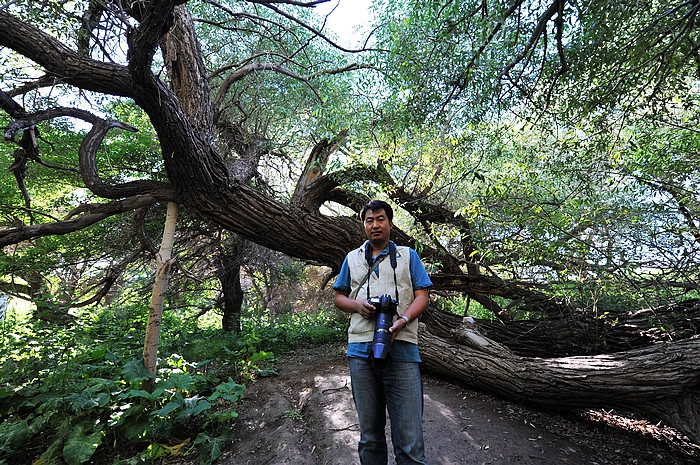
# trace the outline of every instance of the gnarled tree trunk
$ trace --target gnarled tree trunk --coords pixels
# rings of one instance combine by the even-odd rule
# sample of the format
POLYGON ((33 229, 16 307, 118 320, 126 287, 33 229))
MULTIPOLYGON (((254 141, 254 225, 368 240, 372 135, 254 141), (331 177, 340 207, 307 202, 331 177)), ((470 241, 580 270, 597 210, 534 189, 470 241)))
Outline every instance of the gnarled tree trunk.
POLYGON ((685 434, 695 443, 700 443, 700 338, 660 344, 638 349, 610 354, 556 358, 523 357, 516 355, 505 346, 481 335, 474 324, 465 323, 452 330, 449 337, 439 336, 431 332, 429 326, 421 323, 419 335, 423 362, 426 369, 452 378, 465 385, 493 393, 515 401, 549 408, 614 407, 636 411, 647 417, 660 419, 685 434))
MULTIPOLYGON (((93 195, 110 201, 80 209, 66 221, 16 227, 0 231, 0 247, 49 234, 63 234, 83 228, 106 217, 161 201, 178 202, 214 223, 266 247, 314 263, 323 264, 337 270, 347 251, 364 240, 360 223, 355 219, 322 215, 318 208, 325 198, 356 205, 361 195, 335 189, 353 169, 328 176, 306 170, 308 177, 289 206, 237 179, 212 141, 218 108, 210 109, 210 90, 196 45, 196 36, 182 1, 166 0, 155 2, 138 2, 132 12, 139 23, 128 31, 128 66, 98 61, 79 54, 60 41, 4 10, 0 10, 0 44, 33 60, 50 76, 60 76, 65 84, 82 90, 132 98, 148 115, 158 135, 169 183, 139 180, 113 185, 101 180, 97 171, 96 154, 107 131, 113 127, 130 128, 75 110, 55 109, 30 116, 6 104, 2 107, 15 121, 10 125, 16 131, 57 116, 73 116, 94 123, 80 149, 81 175, 93 195), (175 92, 153 73, 153 54, 162 43, 169 71, 175 92), (161 42, 174 23, 176 40, 161 42), (191 97, 198 96, 205 100, 198 102, 191 97)), ((442 333, 423 325, 420 334, 425 367, 466 384, 524 402, 551 407, 585 407, 620 406, 662 419, 700 444, 698 391, 700 387, 699 338, 663 343, 614 354, 546 359, 516 355, 504 345, 482 336, 473 327, 460 325, 442 333)), ((534 289, 513 285, 497 278, 475 274, 459 276, 460 262, 447 256, 443 268, 453 275, 433 277, 436 289, 451 289, 487 299, 495 296, 523 303, 532 309, 554 316, 568 309, 534 289)), ((421 221, 442 221, 449 217, 445 211, 424 209, 419 200, 397 190, 404 204, 420 206, 414 213, 421 221)), ((386 173, 376 169, 364 179, 386 178, 386 173)), ((397 242, 412 244, 411 239, 396 231, 397 242)), ((472 250, 468 240, 462 247, 472 250)), ((322 165, 324 153, 318 153, 322 165)))
MULTIPOLYGON (((700 299, 691 299, 667 306, 599 316, 580 310, 572 310, 554 317, 542 319, 512 321, 488 320, 476 320, 481 334, 505 346, 515 354, 528 357, 557 357, 579 355, 595 355, 605 353, 617 352, 646 347, 652 344, 689 338, 700 333, 700 299)), ((424 320, 434 334, 448 338, 453 330, 462 324, 463 317, 432 308, 424 316, 424 320)))

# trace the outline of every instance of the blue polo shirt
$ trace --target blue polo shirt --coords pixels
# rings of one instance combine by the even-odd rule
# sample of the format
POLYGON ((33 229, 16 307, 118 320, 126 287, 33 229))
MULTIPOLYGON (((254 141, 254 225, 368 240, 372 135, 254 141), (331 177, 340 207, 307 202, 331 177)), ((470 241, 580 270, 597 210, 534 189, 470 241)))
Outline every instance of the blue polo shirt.
MULTIPOLYGON (((414 291, 431 287, 432 283, 418 254, 414 249, 409 248, 409 268, 414 291)), ((392 360, 404 362, 419 362, 421 361, 417 345, 406 341, 396 341, 392 342, 391 355, 392 360)), ((351 289, 350 275, 347 256, 346 256, 334 285, 333 290, 350 295, 351 289)), ((357 342, 348 344, 347 356, 357 358, 369 358, 371 347, 371 342, 357 342)), ((388 245, 374 260, 375 262, 381 255, 388 255, 389 251, 388 245)), ((379 267, 376 267, 374 271, 377 276, 379 275, 379 267)))

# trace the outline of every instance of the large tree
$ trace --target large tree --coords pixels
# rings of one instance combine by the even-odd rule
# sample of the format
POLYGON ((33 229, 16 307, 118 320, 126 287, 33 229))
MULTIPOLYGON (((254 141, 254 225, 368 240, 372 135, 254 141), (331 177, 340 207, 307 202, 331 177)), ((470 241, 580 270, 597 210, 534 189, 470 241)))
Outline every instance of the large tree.
MULTIPOLYGON (((0 105, 8 117, 5 137, 15 144, 10 168, 20 195, 5 209, 6 219, 0 232, 1 247, 27 247, 47 237, 77 232, 113 217, 159 203, 174 202, 191 214, 273 250, 336 270, 347 250, 364 240, 359 222, 350 216, 327 214, 321 207, 340 204, 355 210, 371 191, 392 198, 415 223, 395 233, 396 242, 417 246, 432 268, 437 291, 457 291, 506 320, 523 311, 545 316, 571 314, 574 306, 550 290, 574 285, 583 294, 593 292, 610 277, 621 276, 634 290, 655 282, 670 289, 698 289, 697 170, 677 161, 697 152, 698 142, 684 132, 669 131, 683 115, 696 116, 692 107, 673 109, 675 91, 692 90, 689 58, 696 58, 695 2, 669 2, 650 10, 633 1, 624 8, 556 0, 548 3, 516 1, 504 7, 483 2, 386 2, 377 38, 363 65, 352 61, 353 51, 337 47, 306 11, 320 1, 253 0, 233 3, 168 1, 116 2, 92 0, 73 4, 13 2, 0 9, 0 41, 4 60, 0 105), (82 122, 72 128, 80 137, 72 182, 85 189, 64 219, 36 215, 27 174, 58 146, 59 138, 47 128, 68 118, 82 122), (108 116, 101 104, 130 101, 146 114, 161 149, 151 172, 113 168, 104 157, 113 141, 141 128, 108 116), (304 152, 300 126, 313 147, 296 172, 297 185, 285 192, 274 181, 275 167, 304 152), (664 135, 678 154, 665 162, 668 171, 657 170, 648 159, 663 160, 663 149, 650 150, 655 135, 664 135), (342 145, 349 139, 374 144, 374 163, 360 163, 360 156, 342 145), (640 128, 628 137, 605 138, 618 115, 640 128), (351 92, 340 76, 358 70, 360 85, 351 92), (651 268, 643 259, 664 250, 664 266, 651 268), (620 220, 620 212, 636 215, 640 229, 620 220), (547 255, 522 246, 529 241, 547 247, 547 255), (598 195, 597 184, 616 197, 598 195), (345 91, 345 105, 332 98, 345 91), (483 187, 469 192, 464 181, 483 187), (684 178, 669 179, 671 167, 684 178), (638 137, 649 138, 640 153, 638 137), (663 229, 662 220, 679 227, 663 229), (546 151, 557 152, 548 164, 546 151), (612 241, 619 232, 626 241, 612 241)), ((679 339, 612 355, 544 359, 518 355, 508 348, 509 336, 488 338, 468 323, 454 322, 447 330, 434 323, 449 319, 433 308, 420 334, 427 366, 465 382, 524 401, 563 406, 624 406, 664 420, 700 443, 700 339, 684 339, 698 327, 677 334, 679 339)))

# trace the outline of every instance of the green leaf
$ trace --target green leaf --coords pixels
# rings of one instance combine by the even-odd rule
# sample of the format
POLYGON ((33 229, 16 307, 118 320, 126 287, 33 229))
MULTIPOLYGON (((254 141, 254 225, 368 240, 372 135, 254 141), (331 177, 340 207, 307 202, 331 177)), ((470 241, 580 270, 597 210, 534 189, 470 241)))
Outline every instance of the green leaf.
POLYGON ((142 404, 137 404, 133 405, 127 404, 118 407, 112 414, 108 424, 111 427, 117 427, 127 423, 132 423, 139 420, 142 416, 141 414, 145 411, 145 406, 142 404))
POLYGON ((122 375, 125 381, 128 383, 140 382, 153 377, 147 370, 144 364, 142 359, 134 359, 129 362, 125 364, 122 370, 122 375))
POLYGON ((138 389, 132 389, 127 392, 126 395, 127 398, 144 398, 149 400, 153 400, 154 399, 153 394, 148 392, 149 391, 138 389))
POLYGON ((4 387, 0 387, 0 399, 2 399, 6 397, 11 397, 15 395, 14 391, 6 388, 4 387))
POLYGON ((83 390, 82 393, 71 393, 66 399, 71 410, 76 413, 97 407, 103 407, 109 404, 110 396, 107 391, 115 384, 109 380, 96 379, 92 381, 93 386, 83 390))
POLYGON ((220 384, 212 395, 208 397, 208 401, 213 401, 218 398, 222 398, 231 402, 237 402, 244 394, 245 390, 245 386, 234 382, 229 376, 228 382, 220 384))
POLYGON ((13 421, 7 420, 0 424, 0 452, 15 450, 19 445, 28 441, 32 434, 29 426, 25 420, 19 421, 13 421))
POLYGON ((273 355, 272 353, 263 351, 260 351, 255 353, 250 357, 249 361, 253 363, 258 362, 256 361, 266 360, 270 359, 273 355))
POLYGON ((106 354, 107 350, 105 347, 93 350, 88 354, 89 360, 94 361, 99 361, 103 360, 106 354))
POLYGON ((174 398, 162 408, 151 412, 150 415, 155 416, 165 417, 183 406, 183 402, 179 398, 174 398))
POLYGON ((172 373, 169 377, 158 384, 158 387, 170 390, 189 391, 193 389, 195 383, 194 378, 190 373, 172 373))
POLYGON ((185 400, 187 408, 177 415, 177 419, 180 421, 184 421, 193 416, 196 416, 207 410, 211 409, 211 403, 204 399, 201 399, 198 395, 193 397, 185 400))
POLYGON ((201 432, 195 440, 194 444, 197 448, 199 452, 199 456, 200 464, 210 464, 215 462, 222 456, 222 444, 231 437, 230 431, 226 431, 220 437, 213 437, 201 432))
MULTIPOLYGON (((123 421, 120 421, 122 425, 120 429, 128 440, 136 442, 143 442, 148 440, 147 433, 149 422, 145 416, 140 416, 136 414, 126 415, 125 413, 123 421)), ((133 412, 136 413, 143 410, 142 406, 133 407, 133 412)))
POLYGON ((238 413, 234 411, 227 412, 221 412, 211 413, 209 416, 210 420, 221 423, 236 419, 238 417, 238 413))
POLYGON ((96 431, 91 434, 85 435, 82 428, 75 428, 69 434, 63 449, 63 456, 68 465, 79 465, 89 460, 92 456, 97 448, 101 443, 102 439, 102 435, 101 431, 96 431))

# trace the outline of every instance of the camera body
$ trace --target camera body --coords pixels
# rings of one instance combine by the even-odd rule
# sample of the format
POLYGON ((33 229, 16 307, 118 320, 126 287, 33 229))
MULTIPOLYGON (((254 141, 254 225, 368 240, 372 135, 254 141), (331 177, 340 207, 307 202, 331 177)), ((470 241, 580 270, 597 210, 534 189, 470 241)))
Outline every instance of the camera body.
POLYGON ((391 345, 391 334, 389 331, 393 323, 393 318, 397 311, 398 301, 392 299, 390 295, 385 294, 378 297, 370 297, 369 302, 377 309, 377 316, 371 349, 370 357, 376 360, 386 360, 390 353, 391 345))

